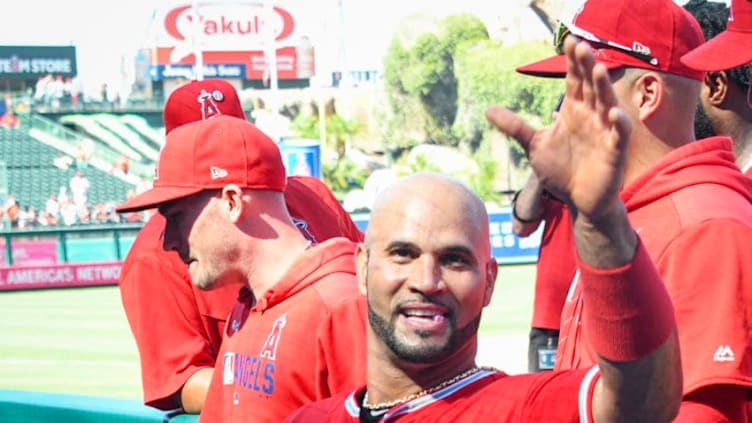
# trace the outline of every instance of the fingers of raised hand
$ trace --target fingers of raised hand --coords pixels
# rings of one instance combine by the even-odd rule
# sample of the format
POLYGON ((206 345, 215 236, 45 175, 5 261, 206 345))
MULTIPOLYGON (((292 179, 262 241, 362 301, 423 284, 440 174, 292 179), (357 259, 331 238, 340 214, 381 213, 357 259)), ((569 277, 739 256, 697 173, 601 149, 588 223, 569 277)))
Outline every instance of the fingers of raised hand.
POLYGON ((572 101, 581 101, 583 97, 583 76, 575 56, 575 48, 578 43, 577 39, 571 36, 567 36, 564 43, 564 49, 566 57, 567 68, 566 85, 566 98, 572 101))
POLYGON ((582 99, 585 105, 590 109, 594 109, 597 101, 597 95, 593 77, 593 68, 596 62, 592 52, 589 46, 586 42, 580 42, 575 46, 574 53, 574 57, 575 65, 578 67, 581 78, 582 92, 582 99))

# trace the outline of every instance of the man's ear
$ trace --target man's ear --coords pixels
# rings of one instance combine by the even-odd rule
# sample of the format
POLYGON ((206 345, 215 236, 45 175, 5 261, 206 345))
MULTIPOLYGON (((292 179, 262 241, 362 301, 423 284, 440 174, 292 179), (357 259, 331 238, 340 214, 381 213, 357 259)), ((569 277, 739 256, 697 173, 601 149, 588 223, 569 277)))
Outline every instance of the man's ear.
POLYGON ((363 243, 359 243, 356 248, 355 255, 355 262, 356 272, 358 280, 358 286, 361 294, 366 295, 367 293, 367 284, 368 258, 368 251, 363 243))
POLYGON ((659 75, 653 72, 646 72, 636 79, 634 86, 637 91, 635 93, 638 97, 639 115, 641 120, 645 121, 657 111, 663 99, 666 83, 659 75))
POLYGON ((703 83, 708 89, 708 101, 711 105, 718 106, 722 104, 725 101, 728 94, 729 83, 728 74, 724 71, 719 71, 715 72, 708 72, 704 78, 703 83))
POLYGON ((496 282, 498 274, 498 264, 495 258, 491 258, 486 264, 485 269, 486 285, 484 295, 484 307, 490 304, 495 287, 496 282))
POLYGON ((222 194, 223 206, 230 217, 231 221, 236 224, 240 218, 244 210, 244 202, 242 201, 243 191, 240 187, 234 184, 228 184, 222 190, 222 194))

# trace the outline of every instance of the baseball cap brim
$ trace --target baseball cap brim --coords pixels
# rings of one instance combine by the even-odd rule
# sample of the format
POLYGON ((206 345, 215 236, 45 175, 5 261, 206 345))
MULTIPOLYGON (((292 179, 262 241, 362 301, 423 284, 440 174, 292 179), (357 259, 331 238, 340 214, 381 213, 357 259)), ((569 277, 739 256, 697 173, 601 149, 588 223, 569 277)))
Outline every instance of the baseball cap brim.
POLYGON ((685 65, 691 68, 702 71, 718 71, 731 69, 752 62, 752 50, 743 46, 752 46, 752 32, 740 32, 727 30, 716 36, 700 46, 681 57, 681 62, 685 65))
MULTIPOLYGON (((533 76, 553 78, 562 78, 566 76, 567 70, 567 66, 566 55, 560 54, 548 58, 520 66, 516 68, 517 72, 533 76)), ((598 62, 602 63, 610 70, 622 67, 627 65, 620 63, 616 63, 604 60, 598 59, 598 62)))
POLYGON ((123 203, 116 207, 117 213, 126 213, 139 211, 154 208, 168 202, 172 201, 198 193, 206 189, 202 187, 173 187, 155 187, 146 191, 123 203))

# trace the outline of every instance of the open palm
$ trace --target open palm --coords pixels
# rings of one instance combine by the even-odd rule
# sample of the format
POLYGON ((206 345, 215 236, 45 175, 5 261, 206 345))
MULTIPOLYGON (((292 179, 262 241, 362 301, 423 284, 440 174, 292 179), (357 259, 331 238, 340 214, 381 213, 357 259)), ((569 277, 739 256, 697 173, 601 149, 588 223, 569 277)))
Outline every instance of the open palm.
POLYGON ((627 118, 617 107, 617 101, 605 67, 596 63, 589 47, 570 38, 565 44, 568 66, 566 85, 566 95, 559 117, 551 128, 536 132, 514 113, 502 107, 492 107, 487 113, 488 119, 501 131, 515 138, 527 152, 534 171, 546 189, 569 203, 577 212, 594 220, 615 207, 619 200, 618 193, 622 184, 626 152, 631 126, 627 118))

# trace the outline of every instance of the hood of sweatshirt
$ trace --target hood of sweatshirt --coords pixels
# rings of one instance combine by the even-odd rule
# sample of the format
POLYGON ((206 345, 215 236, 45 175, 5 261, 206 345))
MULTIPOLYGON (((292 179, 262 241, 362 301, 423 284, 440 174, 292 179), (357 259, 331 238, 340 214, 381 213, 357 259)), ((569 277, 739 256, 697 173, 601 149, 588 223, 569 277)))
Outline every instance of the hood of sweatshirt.
POLYGON ((731 139, 727 137, 712 137, 693 142, 676 149, 664 157, 621 191, 621 197, 628 211, 633 211, 684 188, 695 185, 711 183, 720 185, 730 188, 745 197, 748 201, 752 201, 752 187, 750 179, 744 176, 736 166, 731 139))
POLYGON ((275 285, 264 294, 263 298, 258 299, 256 306, 259 310, 263 310, 276 304, 321 280, 333 274, 350 275, 355 278, 355 262, 354 255, 356 244, 345 238, 333 238, 324 242, 317 244, 303 252, 295 262, 275 285))

